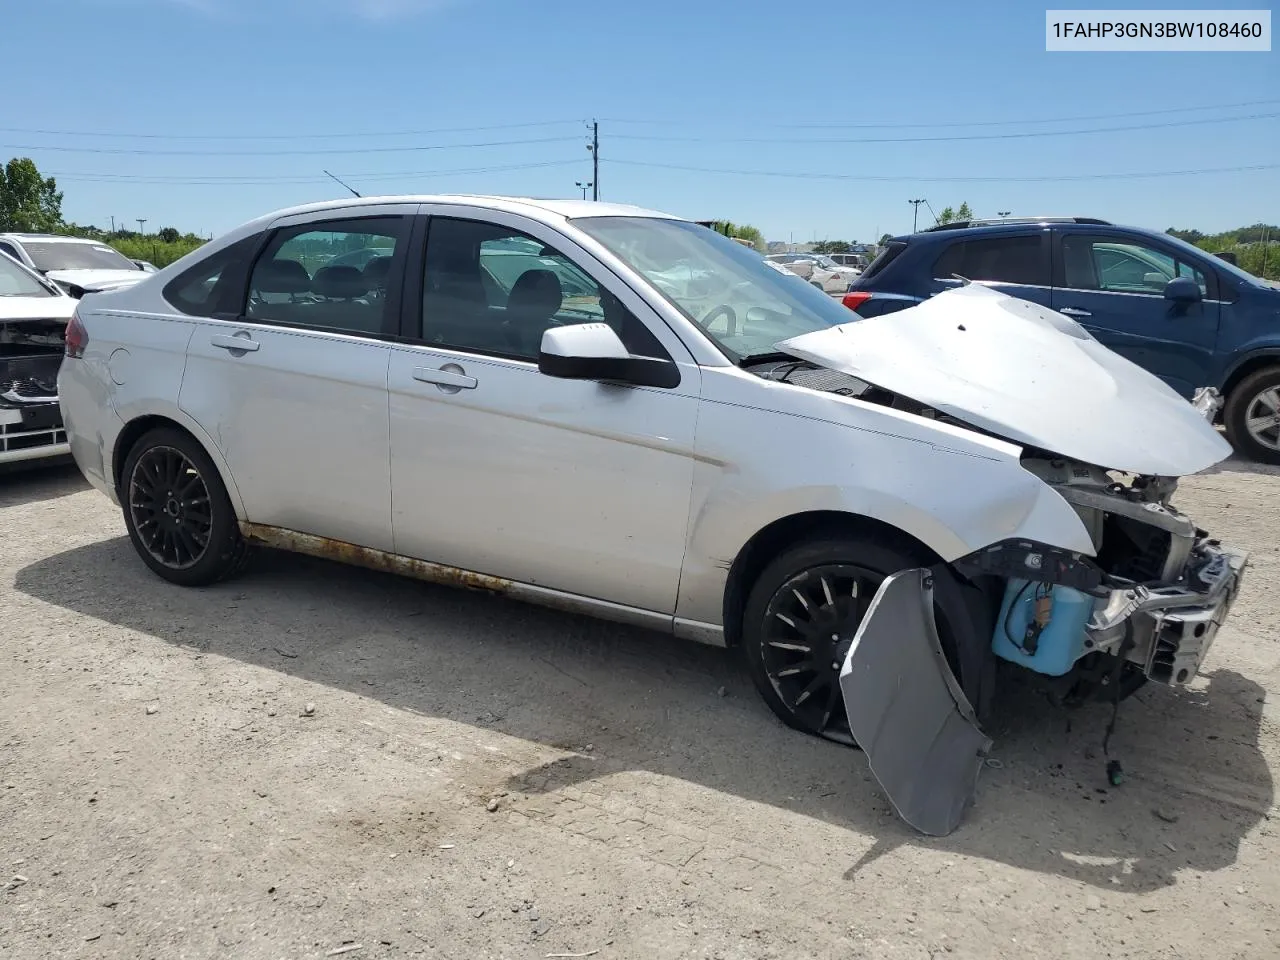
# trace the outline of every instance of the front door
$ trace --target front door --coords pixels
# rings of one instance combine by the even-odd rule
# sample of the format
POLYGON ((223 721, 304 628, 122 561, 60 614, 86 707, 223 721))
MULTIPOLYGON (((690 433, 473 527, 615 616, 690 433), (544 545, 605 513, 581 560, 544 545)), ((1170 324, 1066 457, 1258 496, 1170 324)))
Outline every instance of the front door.
POLYGON ((430 220, 415 342, 392 346, 389 370, 393 520, 397 553, 650 611, 673 613, 684 551, 694 464, 693 449, 700 381, 697 368, 668 329, 654 330, 638 318, 649 308, 614 278, 597 280, 606 272, 554 230, 513 215, 492 212, 483 220, 435 216, 430 220), (675 389, 643 388, 553 378, 540 373, 536 363, 542 332, 552 325, 603 321, 613 325, 633 353, 676 358, 682 379, 675 389))
POLYGON ((1060 235, 1052 308, 1076 320, 1103 344, 1157 376, 1184 396, 1191 397, 1197 388, 1210 384, 1220 311, 1215 276, 1156 243, 1135 242, 1131 236, 1065 232, 1060 235), (1164 288, 1176 276, 1190 277, 1201 287, 1202 301, 1184 306, 1165 299, 1164 288))
POLYGON ((192 334, 179 404, 212 437, 229 466, 249 520, 383 550, 392 549, 387 399, 388 333, 398 329, 398 293, 414 204, 403 210, 378 207, 376 216, 344 211, 342 219, 279 223, 251 268, 246 305, 239 316, 201 320, 192 334))

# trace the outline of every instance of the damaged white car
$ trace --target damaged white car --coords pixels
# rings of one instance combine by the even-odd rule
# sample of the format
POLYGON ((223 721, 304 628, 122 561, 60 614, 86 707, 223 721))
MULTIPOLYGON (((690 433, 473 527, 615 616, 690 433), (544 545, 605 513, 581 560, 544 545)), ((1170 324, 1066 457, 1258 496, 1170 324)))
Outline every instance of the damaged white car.
POLYGON ((1179 477, 1208 468, 1231 452, 1202 412, 1058 313, 975 286, 944 293, 911 310, 863 321, 820 292, 766 267, 757 254, 695 223, 640 209, 597 203, 466 197, 403 197, 332 202, 287 210, 250 223, 130 288, 83 299, 69 329, 59 389, 74 456, 88 479, 118 503, 139 557, 162 578, 201 585, 235 574, 252 544, 300 551, 643 625, 740 649, 766 702, 791 727, 865 747, 873 770, 903 817, 925 832, 946 833, 958 824, 989 742, 978 726, 999 658, 1054 678, 1073 696, 1120 696, 1146 680, 1183 685, 1195 676, 1238 591, 1246 557, 1199 529, 1171 503, 1179 477), (517 239, 534 251, 519 276, 498 281, 498 261, 517 239), (378 251, 362 268, 329 262, 361 248, 378 251), (671 284, 677 273, 716 281, 671 284))

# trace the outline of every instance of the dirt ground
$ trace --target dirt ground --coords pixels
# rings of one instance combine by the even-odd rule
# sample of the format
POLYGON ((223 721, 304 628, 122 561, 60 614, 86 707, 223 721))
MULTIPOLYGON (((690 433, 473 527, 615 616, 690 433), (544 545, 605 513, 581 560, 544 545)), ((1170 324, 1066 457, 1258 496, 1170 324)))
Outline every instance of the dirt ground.
POLYGON ((118 511, 67 468, 0 477, 0 957, 16 958, 534 958, 574 956, 668 958, 1280 958, 1280 852, 1274 786, 1280 758, 1280 472, 1231 462, 1185 483, 1178 502, 1207 530, 1256 552, 1241 599, 1194 689, 1146 688, 1124 706, 1112 745, 1129 781, 1108 788, 1101 745, 1108 707, 1061 711, 1017 683, 1003 689, 994 755, 970 818, 954 836, 936 841, 916 836, 893 817, 858 752, 790 732, 772 719, 729 654, 652 634, 303 558, 262 554, 242 579, 204 591, 173 588, 148 573, 130 549, 118 511))

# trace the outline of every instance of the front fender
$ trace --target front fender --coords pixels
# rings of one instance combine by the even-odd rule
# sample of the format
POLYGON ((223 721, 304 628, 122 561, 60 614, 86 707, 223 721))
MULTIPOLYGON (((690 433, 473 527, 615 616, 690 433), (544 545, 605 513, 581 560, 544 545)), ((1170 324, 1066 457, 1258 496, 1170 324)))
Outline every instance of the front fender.
MULTIPOLYGON (((785 442, 773 457, 750 457, 731 468, 714 458, 703 458, 696 472, 688 545, 677 607, 678 618, 720 624, 726 580, 732 561, 755 534, 776 521, 801 514, 824 511, 871 518, 906 532, 948 563, 1002 539, 1023 538, 1092 556, 1094 551, 1088 532, 1073 508, 1047 485, 1019 465, 1019 448, 1005 443, 973 443, 971 452, 954 439, 940 436, 936 442, 787 416, 782 424, 768 422, 773 415, 757 411, 765 427, 755 442, 767 444, 773 427, 784 427, 785 442)), ((717 431, 715 409, 704 410, 699 439, 728 435, 727 424, 717 431)))

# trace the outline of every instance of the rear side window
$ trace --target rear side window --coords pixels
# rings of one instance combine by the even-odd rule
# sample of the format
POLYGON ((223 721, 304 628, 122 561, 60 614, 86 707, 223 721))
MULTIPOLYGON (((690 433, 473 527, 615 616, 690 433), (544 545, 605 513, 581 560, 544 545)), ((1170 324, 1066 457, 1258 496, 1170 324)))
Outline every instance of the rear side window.
POLYGON ((397 289, 392 267, 403 261, 409 221, 401 215, 318 222, 281 229, 271 239, 253 266, 245 315, 251 319, 302 327, 370 335, 389 334, 399 326, 389 293, 397 289))
POLYGON ((868 280, 879 274, 907 248, 907 243, 900 241, 890 241, 885 248, 862 274, 858 280, 868 280))
POLYGON ((1040 235, 1033 235, 960 241, 951 245, 935 263, 933 274, 934 279, 949 279, 958 276, 974 281, 998 282, 1050 287, 1050 270, 1046 247, 1040 235))
POLYGON ((165 300, 184 314, 200 317, 212 317, 216 315, 238 315, 243 301, 244 283, 249 261, 261 239, 261 235, 254 235, 232 244, 214 253, 183 272, 165 286, 163 293, 165 300))

